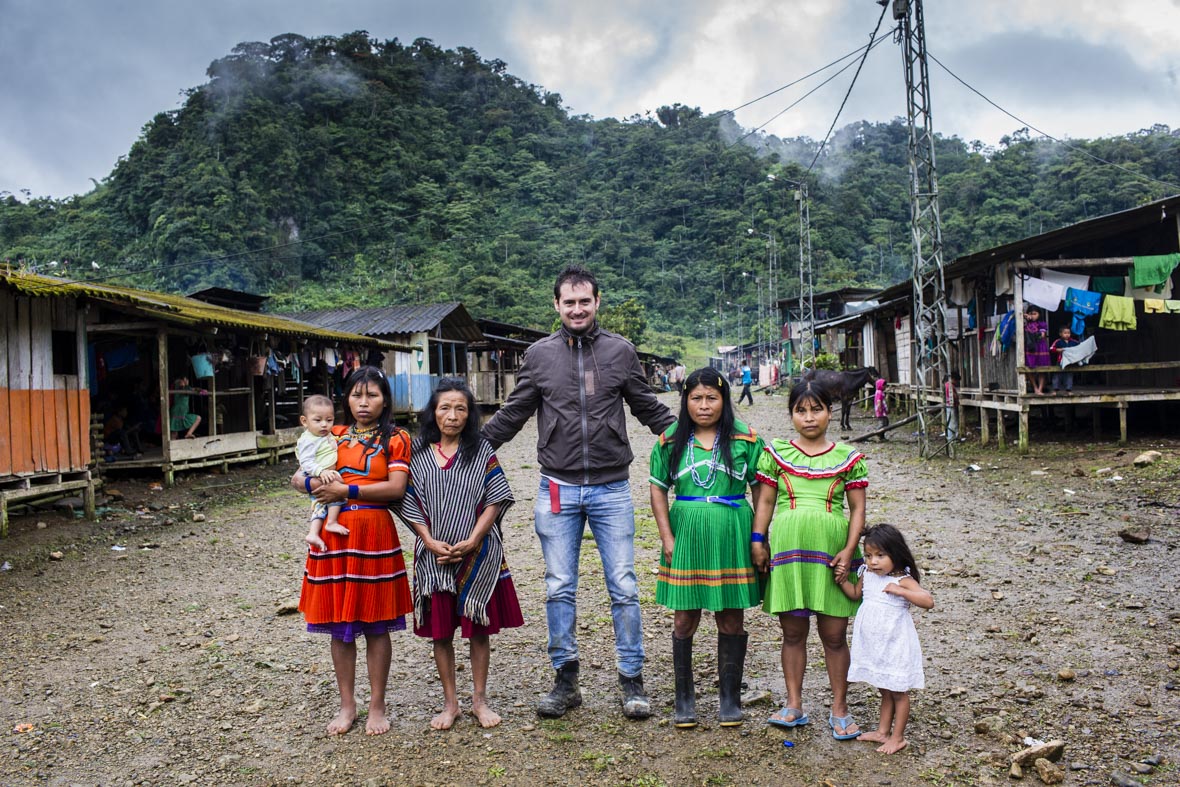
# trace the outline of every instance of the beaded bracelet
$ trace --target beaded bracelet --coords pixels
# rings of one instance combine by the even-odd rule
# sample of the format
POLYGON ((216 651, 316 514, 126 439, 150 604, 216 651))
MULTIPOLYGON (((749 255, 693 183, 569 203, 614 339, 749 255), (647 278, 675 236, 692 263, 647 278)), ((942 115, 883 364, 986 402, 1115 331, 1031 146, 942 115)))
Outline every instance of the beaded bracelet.
POLYGON ((348 485, 348 497, 351 499, 359 500, 359 485, 348 485))
POLYGON ((313 491, 311 486, 312 478, 308 476, 309 477, 305 477, 304 485, 306 490, 309 494, 313 491))
POLYGON ((752 543, 764 543, 766 539, 765 535, 761 533, 756 532, 752 532, 750 538, 752 543))

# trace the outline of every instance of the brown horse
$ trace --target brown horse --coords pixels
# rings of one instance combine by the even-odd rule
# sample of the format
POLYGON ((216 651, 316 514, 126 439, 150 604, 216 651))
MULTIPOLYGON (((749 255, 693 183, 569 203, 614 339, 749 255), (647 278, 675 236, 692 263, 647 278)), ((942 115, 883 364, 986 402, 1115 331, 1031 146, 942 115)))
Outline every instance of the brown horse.
POLYGON ((843 371, 810 370, 801 377, 805 381, 813 381, 828 390, 834 400, 839 399, 841 406, 841 413, 840 428, 850 430, 851 402, 859 391, 867 385, 872 385, 880 376, 879 372, 872 366, 843 371))

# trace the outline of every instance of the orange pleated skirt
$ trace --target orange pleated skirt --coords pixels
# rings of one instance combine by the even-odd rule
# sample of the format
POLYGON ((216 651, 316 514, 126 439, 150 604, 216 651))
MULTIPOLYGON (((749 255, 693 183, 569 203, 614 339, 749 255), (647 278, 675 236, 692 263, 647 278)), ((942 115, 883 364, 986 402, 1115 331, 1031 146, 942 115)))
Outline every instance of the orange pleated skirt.
POLYGON ((309 627, 323 628, 334 624, 391 623, 389 630, 404 627, 404 617, 412 612, 413 607, 404 558, 391 513, 384 507, 362 507, 351 510, 346 506, 339 515, 339 523, 350 530, 347 536, 324 531, 320 534, 328 549, 322 552, 308 551, 299 606, 309 627))

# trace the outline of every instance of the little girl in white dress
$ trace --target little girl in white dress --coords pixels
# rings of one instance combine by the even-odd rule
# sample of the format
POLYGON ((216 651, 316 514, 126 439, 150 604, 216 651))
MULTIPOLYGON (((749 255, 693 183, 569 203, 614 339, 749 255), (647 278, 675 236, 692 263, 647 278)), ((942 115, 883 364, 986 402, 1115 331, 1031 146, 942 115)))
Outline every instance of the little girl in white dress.
POLYGON ((849 598, 862 601, 854 623, 848 680, 868 682, 879 689, 881 697, 881 715, 877 730, 861 734, 857 739, 882 743, 877 752, 892 754, 900 751, 908 745, 903 732, 910 716, 909 689, 924 688, 924 674, 921 648, 909 609, 911 605, 930 610, 935 605, 932 595, 918 584, 920 575, 911 552, 902 534, 893 525, 881 524, 865 529, 863 551, 865 564, 861 569, 861 582, 855 585, 846 580, 840 586, 849 598))

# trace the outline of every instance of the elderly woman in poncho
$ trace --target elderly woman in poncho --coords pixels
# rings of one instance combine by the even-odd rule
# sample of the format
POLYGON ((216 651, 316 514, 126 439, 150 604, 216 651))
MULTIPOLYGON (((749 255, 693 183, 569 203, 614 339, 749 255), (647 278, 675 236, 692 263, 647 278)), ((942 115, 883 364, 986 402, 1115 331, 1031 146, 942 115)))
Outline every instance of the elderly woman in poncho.
POLYGON ((490 656, 489 636, 502 629, 523 626, 523 619, 510 573, 503 555, 501 519, 515 499, 490 444, 479 437, 479 411, 473 395, 461 379, 442 379, 420 416, 420 431, 411 454, 409 483, 397 513, 415 530, 413 593, 416 635, 433 640, 434 657, 444 692, 444 708, 431 722, 432 729, 449 730, 462 713, 457 699, 453 637, 457 628, 469 642, 473 682, 472 712, 481 727, 495 727, 502 719, 487 705, 486 688, 490 656))

